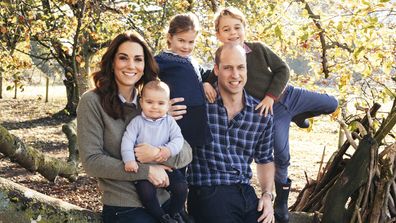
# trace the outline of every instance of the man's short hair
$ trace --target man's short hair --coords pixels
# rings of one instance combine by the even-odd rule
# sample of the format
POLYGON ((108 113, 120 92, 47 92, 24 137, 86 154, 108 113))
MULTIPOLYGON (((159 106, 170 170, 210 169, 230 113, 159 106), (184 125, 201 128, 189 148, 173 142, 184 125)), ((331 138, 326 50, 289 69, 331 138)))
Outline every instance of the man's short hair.
POLYGON ((222 51, 226 48, 232 49, 230 48, 235 48, 241 51, 245 57, 246 57, 244 48, 238 44, 234 43, 228 43, 221 46, 216 50, 215 55, 215 63, 218 67, 219 66, 221 58, 222 51))
POLYGON ((147 90, 151 90, 164 92, 168 97, 169 99, 170 95, 170 91, 169 87, 166 83, 159 80, 154 80, 145 84, 142 90, 142 96, 143 98, 144 94, 147 90))

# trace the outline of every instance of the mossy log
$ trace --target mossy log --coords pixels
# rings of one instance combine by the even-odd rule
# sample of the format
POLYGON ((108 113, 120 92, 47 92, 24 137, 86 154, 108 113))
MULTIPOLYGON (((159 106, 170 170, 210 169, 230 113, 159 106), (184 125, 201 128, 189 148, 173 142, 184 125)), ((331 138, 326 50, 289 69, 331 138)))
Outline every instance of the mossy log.
POLYGON ((75 181, 77 177, 77 162, 67 162, 57 158, 49 157, 45 154, 40 151, 30 147, 28 147, 17 137, 9 133, 7 129, 0 125, 0 153, 2 153, 11 159, 11 161, 17 163, 28 170, 32 172, 38 172, 48 180, 53 182, 57 176, 61 176, 66 178, 71 181, 75 181))
POLYGON ((28 222, 57 223, 61 222, 66 223, 97 223, 101 222, 101 218, 99 214, 91 211, 71 204, 55 198, 53 198, 22 186, 6 179, 0 177, 0 222, 24 223, 28 222))

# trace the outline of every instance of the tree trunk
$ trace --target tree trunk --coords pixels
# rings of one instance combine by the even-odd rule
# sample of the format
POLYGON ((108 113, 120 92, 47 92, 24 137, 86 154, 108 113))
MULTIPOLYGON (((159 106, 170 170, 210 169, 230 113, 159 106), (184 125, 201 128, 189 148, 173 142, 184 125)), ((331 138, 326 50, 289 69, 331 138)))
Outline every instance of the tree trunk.
POLYGON ((77 76, 77 80, 79 91, 79 96, 80 96, 85 92, 91 88, 92 88, 92 84, 90 81, 90 80, 89 76, 91 72, 90 66, 92 58, 94 54, 89 54, 89 52, 86 52, 84 55, 85 66, 84 69, 80 69, 82 73, 77 76))
POLYGON ((49 78, 46 74, 45 80, 46 78, 46 84, 45 99, 45 103, 49 102, 48 101, 49 86, 49 78))
POLYGON ((68 141, 69 157, 67 161, 70 162, 75 162, 77 166, 77 164, 79 159, 79 155, 77 147, 77 137, 76 133, 77 125, 76 119, 73 120, 67 123, 62 126, 62 130, 65 134, 67 137, 68 141))
POLYGON ((2 84, 3 86, 3 74, 1 70, 0 71, 0 99, 4 98, 3 97, 2 95, 3 91, 2 88, 3 90, 2 84))
POLYGON ((13 99, 17 99, 17 92, 18 86, 16 81, 14 81, 14 95, 13 99))
POLYGON ((64 109, 66 114, 72 116, 76 116, 76 111, 79 100, 79 92, 77 82, 73 75, 69 73, 66 73, 65 75, 66 79, 64 80, 64 84, 66 88, 67 99, 67 103, 65 109, 64 109))
POLYGON ((3 178, 0 178, 0 222, 26 223, 27 222, 46 222, 50 223, 61 222, 73 222, 86 223, 84 222, 100 223, 101 219, 100 215, 89 210, 70 204, 59 199, 53 198, 30 189, 3 178))
POLYGON ((66 162, 55 158, 49 157, 43 153, 35 149, 30 147, 26 147, 20 139, 9 133, 7 129, 0 125, 0 152, 9 157, 12 161, 17 163, 28 170, 34 172, 36 171, 42 175, 48 180, 53 182, 57 176, 61 176, 66 178, 70 181, 75 181, 77 177, 77 166, 75 162, 66 162))

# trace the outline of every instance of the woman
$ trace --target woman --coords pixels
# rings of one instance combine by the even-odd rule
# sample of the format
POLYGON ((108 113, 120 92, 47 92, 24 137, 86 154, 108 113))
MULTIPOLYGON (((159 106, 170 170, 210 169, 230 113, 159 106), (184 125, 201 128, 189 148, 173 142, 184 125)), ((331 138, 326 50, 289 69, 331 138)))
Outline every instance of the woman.
MULTIPOLYGON (((93 74, 95 89, 85 93, 80 100, 77 111, 78 132, 77 136, 81 161, 87 174, 98 179, 99 187, 103 194, 102 198, 103 206, 102 216, 104 222, 130 223, 135 222, 143 223, 156 222, 156 220, 147 213, 140 202, 134 186, 133 181, 146 179, 160 189, 168 186, 169 180, 165 171, 171 168, 179 168, 185 166, 191 161, 191 149, 186 143, 178 155, 167 160, 161 165, 155 165, 143 164, 157 160, 159 148, 146 149, 153 146, 146 144, 140 144, 135 149, 137 158, 141 162, 137 173, 125 172, 120 152, 121 139, 127 125, 131 119, 141 113, 137 101, 138 90, 146 83, 157 78, 158 68, 150 51, 141 37, 130 32, 126 32, 117 36, 110 44, 100 63, 100 70, 93 74), (141 151, 153 151, 151 154, 141 151)), ((166 202, 169 198, 169 194, 164 190, 158 190, 158 200, 166 207, 166 202)))

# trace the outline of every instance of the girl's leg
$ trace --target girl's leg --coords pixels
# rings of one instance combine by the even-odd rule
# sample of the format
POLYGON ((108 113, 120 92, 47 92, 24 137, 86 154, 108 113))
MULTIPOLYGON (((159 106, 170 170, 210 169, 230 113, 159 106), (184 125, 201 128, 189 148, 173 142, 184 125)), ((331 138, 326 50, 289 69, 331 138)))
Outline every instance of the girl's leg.
POLYGON ((161 207, 159 202, 157 198, 156 189, 153 184, 146 180, 139 180, 141 181, 136 181, 135 186, 140 200, 149 213, 157 219, 161 219, 163 215, 165 215, 164 211, 161 207))

